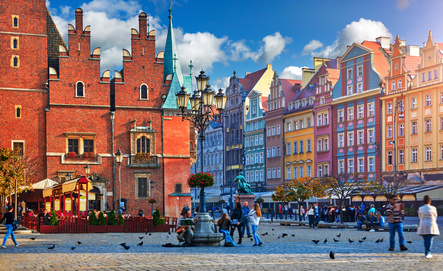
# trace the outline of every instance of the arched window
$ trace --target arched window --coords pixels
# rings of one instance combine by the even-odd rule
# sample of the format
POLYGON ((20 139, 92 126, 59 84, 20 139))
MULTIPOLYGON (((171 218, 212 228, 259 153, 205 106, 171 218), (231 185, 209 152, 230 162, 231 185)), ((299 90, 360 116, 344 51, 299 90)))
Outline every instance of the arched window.
POLYGON ((19 62, 18 57, 15 56, 13 59, 13 65, 14 67, 18 67, 18 60, 19 62))
POLYGON ((392 81, 392 85, 391 90, 395 90, 396 88, 396 82, 394 81, 392 81))
POLYGON ((18 27, 18 17, 14 17, 13 20, 13 27, 18 27))
POLYGON ((148 98, 148 89, 147 85, 144 84, 140 86, 140 99, 147 100, 148 98))
POLYGON ((21 118, 21 108, 20 107, 16 107, 16 118, 21 118))
POLYGON ((144 136, 143 136, 138 139, 137 140, 137 153, 150 153, 150 140, 144 136))
POLYGON ((75 90, 76 92, 76 97, 84 97, 85 95, 84 88, 84 84, 82 82, 78 82, 77 81, 75 90))
POLYGON ((18 39, 14 38, 16 39, 13 39, 13 49, 17 49, 18 47, 18 39))

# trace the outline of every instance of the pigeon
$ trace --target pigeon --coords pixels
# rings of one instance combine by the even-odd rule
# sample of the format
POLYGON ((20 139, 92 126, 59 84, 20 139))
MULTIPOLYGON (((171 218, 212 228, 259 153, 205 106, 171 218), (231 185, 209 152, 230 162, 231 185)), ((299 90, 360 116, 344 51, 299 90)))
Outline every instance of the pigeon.
POLYGON ((365 236, 366 237, 361 238, 361 240, 366 240, 367 237, 365 236))
POLYGON ((75 250, 77 248, 74 246, 70 248, 72 249, 70 250, 75 250))
POLYGON ((143 237, 139 237, 140 241, 141 240, 145 237, 141 236, 143 237))
POLYGON ((338 243, 340 241, 338 240, 334 238, 333 237, 334 242, 338 243))
POLYGON ((267 234, 262 234, 260 235, 265 236, 267 234))
POLYGON ((320 240, 312 240, 312 242, 315 242, 313 243, 318 244, 320 240))
POLYGON ((149 237, 150 236, 153 234, 149 233, 149 237))
POLYGON ((363 240, 359 240, 358 241, 360 244, 365 241, 363 240))
POLYGON ((253 238, 250 238, 250 241, 253 241, 253 238))
POLYGON ((325 237, 324 242, 325 245, 328 241, 325 237))
POLYGON ((118 245, 120 245, 124 247, 126 244, 127 243, 121 243, 118 245))
POLYGON ((381 237, 380 242, 383 242, 383 238, 382 239, 381 237))
POLYGON ((348 239, 349 243, 353 243, 354 241, 350 239, 348 239))
POLYGON ((411 241, 407 241, 408 244, 411 244, 413 242, 411 241))
POLYGON ((51 249, 51 250, 55 248, 55 244, 54 244, 50 247, 47 248, 50 249, 51 249))
POLYGON ((137 244, 138 246, 142 246, 143 245, 143 241, 137 244))
POLYGON ((374 242, 377 243, 381 242, 380 241, 380 239, 378 239, 374 242))
POLYGON ((281 236, 280 235, 276 238, 280 239, 281 236))
POLYGON ((331 251, 330 250, 329 256, 331 259, 335 259, 335 254, 331 251))
POLYGON ((168 232, 169 235, 171 235, 171 232, 168 232))
POLYGON ((131 247, 129 246, 127 246, 125 245, 123 246, 125 250, 127 250, 131 247))
POLYGON ((265 235, 268 235, 268 232, 265 232, 265 235))
POLYGON ((36 237, 32 237, 29 239, 34 240, 36 239, 36 237))
POLYGON ((149 232, 145 232, 145 235, 149 234, 147 233, 149 232))
POLYGON ((272 228, 272 231, 274 231, 274 228, 272 228))
POLYGON ((282 237, 288 236, 288 234, 284 233, 283 232, 282 237))
POLYGON ((78 241, 77 242, 79 245, 83 242, 78 241))
POLYGON ((292 237, 295 237, 295 234, 291 234, 292 237))
POLYGON ((341 237, 341 233, 337 235, 335 236, 339 238, 341 237))

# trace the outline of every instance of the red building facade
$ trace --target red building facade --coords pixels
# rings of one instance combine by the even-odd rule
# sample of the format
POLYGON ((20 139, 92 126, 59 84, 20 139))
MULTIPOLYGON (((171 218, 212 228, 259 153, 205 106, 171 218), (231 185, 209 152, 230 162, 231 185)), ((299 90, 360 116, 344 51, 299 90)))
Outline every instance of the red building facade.
POLYGON ((91 179, 96 193, 95 201, 90 203, 89 207, 104 210, 117 209, 120 195, 127 213, 136 214, 139 209, 150 210, 149 198, 153 197, 158 201, 154 206, 167 216, 177 216, 184 204, 190 204, 190 194, 186 182, 189 175, 191 159, 189 142, 193 141, 189 123, 162 108, 166 96, 176 96, 171 91, 171 80, 164 77, 163 51, 155 56, 155 30, 147 32, 147 14, 142 12, 139 17, 139 30, 131 29, 131 53, 123 48, 123 70, 114 72, 112 80, 110 70, 100 74, 100 48, 90 48, 91 26, 83 27, 83 12, 80 8, 75 11, 75 26, 68 25, 68 46, 65 45, 54 25, 43 0, 35 1, 19 1, 6 8, 8 20, 2 18, 0 26, 1 66, 4 71, 0 76, 0 107, 2 127, 9 127, 8 132, 0 134, 0 147, 22 148, 25 155, 31 155, 38 163, 38 169, 32 177, 33 183, 49 178, 62 182, 85 173, 84 168, 88 164, 96 177, 91 179), (121 181, 119 186, 119 166, 113 157, 119 148, 125 156, 120 167, 121 181), (16 28, 14 18, 21 18, 16 28), (18 38, 21 48, 15 48, 18 38))

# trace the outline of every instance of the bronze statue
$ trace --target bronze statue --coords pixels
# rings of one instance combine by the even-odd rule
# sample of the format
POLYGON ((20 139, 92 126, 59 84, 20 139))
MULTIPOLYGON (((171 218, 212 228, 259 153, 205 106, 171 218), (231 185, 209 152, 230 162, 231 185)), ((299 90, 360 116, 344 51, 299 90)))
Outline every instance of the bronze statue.
POLYGON ((252 191, 250 190, 250 186, 251 187, 249 183, 247 183, 244 177, 242 172, 239 174, 234 181, 234 183, 237 182, 237 189, 239 194, 249 195, 253 195, 252 191))

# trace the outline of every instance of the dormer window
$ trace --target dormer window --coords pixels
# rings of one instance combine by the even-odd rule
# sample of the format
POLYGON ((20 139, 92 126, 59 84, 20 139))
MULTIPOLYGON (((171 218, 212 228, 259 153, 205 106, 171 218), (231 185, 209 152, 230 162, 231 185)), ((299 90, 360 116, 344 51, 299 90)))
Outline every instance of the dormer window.
POLYGON ((84 84, 83 82, 77 82, 75 86, 75 96, 78 97, 85 97, 85 93, 84 84))
POLYGON ((347 72, 347 79, 352 79, 352 75, 353 69, 348 69, 347 72))
POLYGON ((359 77, 362 76, 363 76, 363 66, 359 66, 357 69, 358 69, 357 72, 359 77))
POLYGON ((140 87, 140 99, 143 100, 148 100, 148 86, 146 84, 142 84, 140 87))

